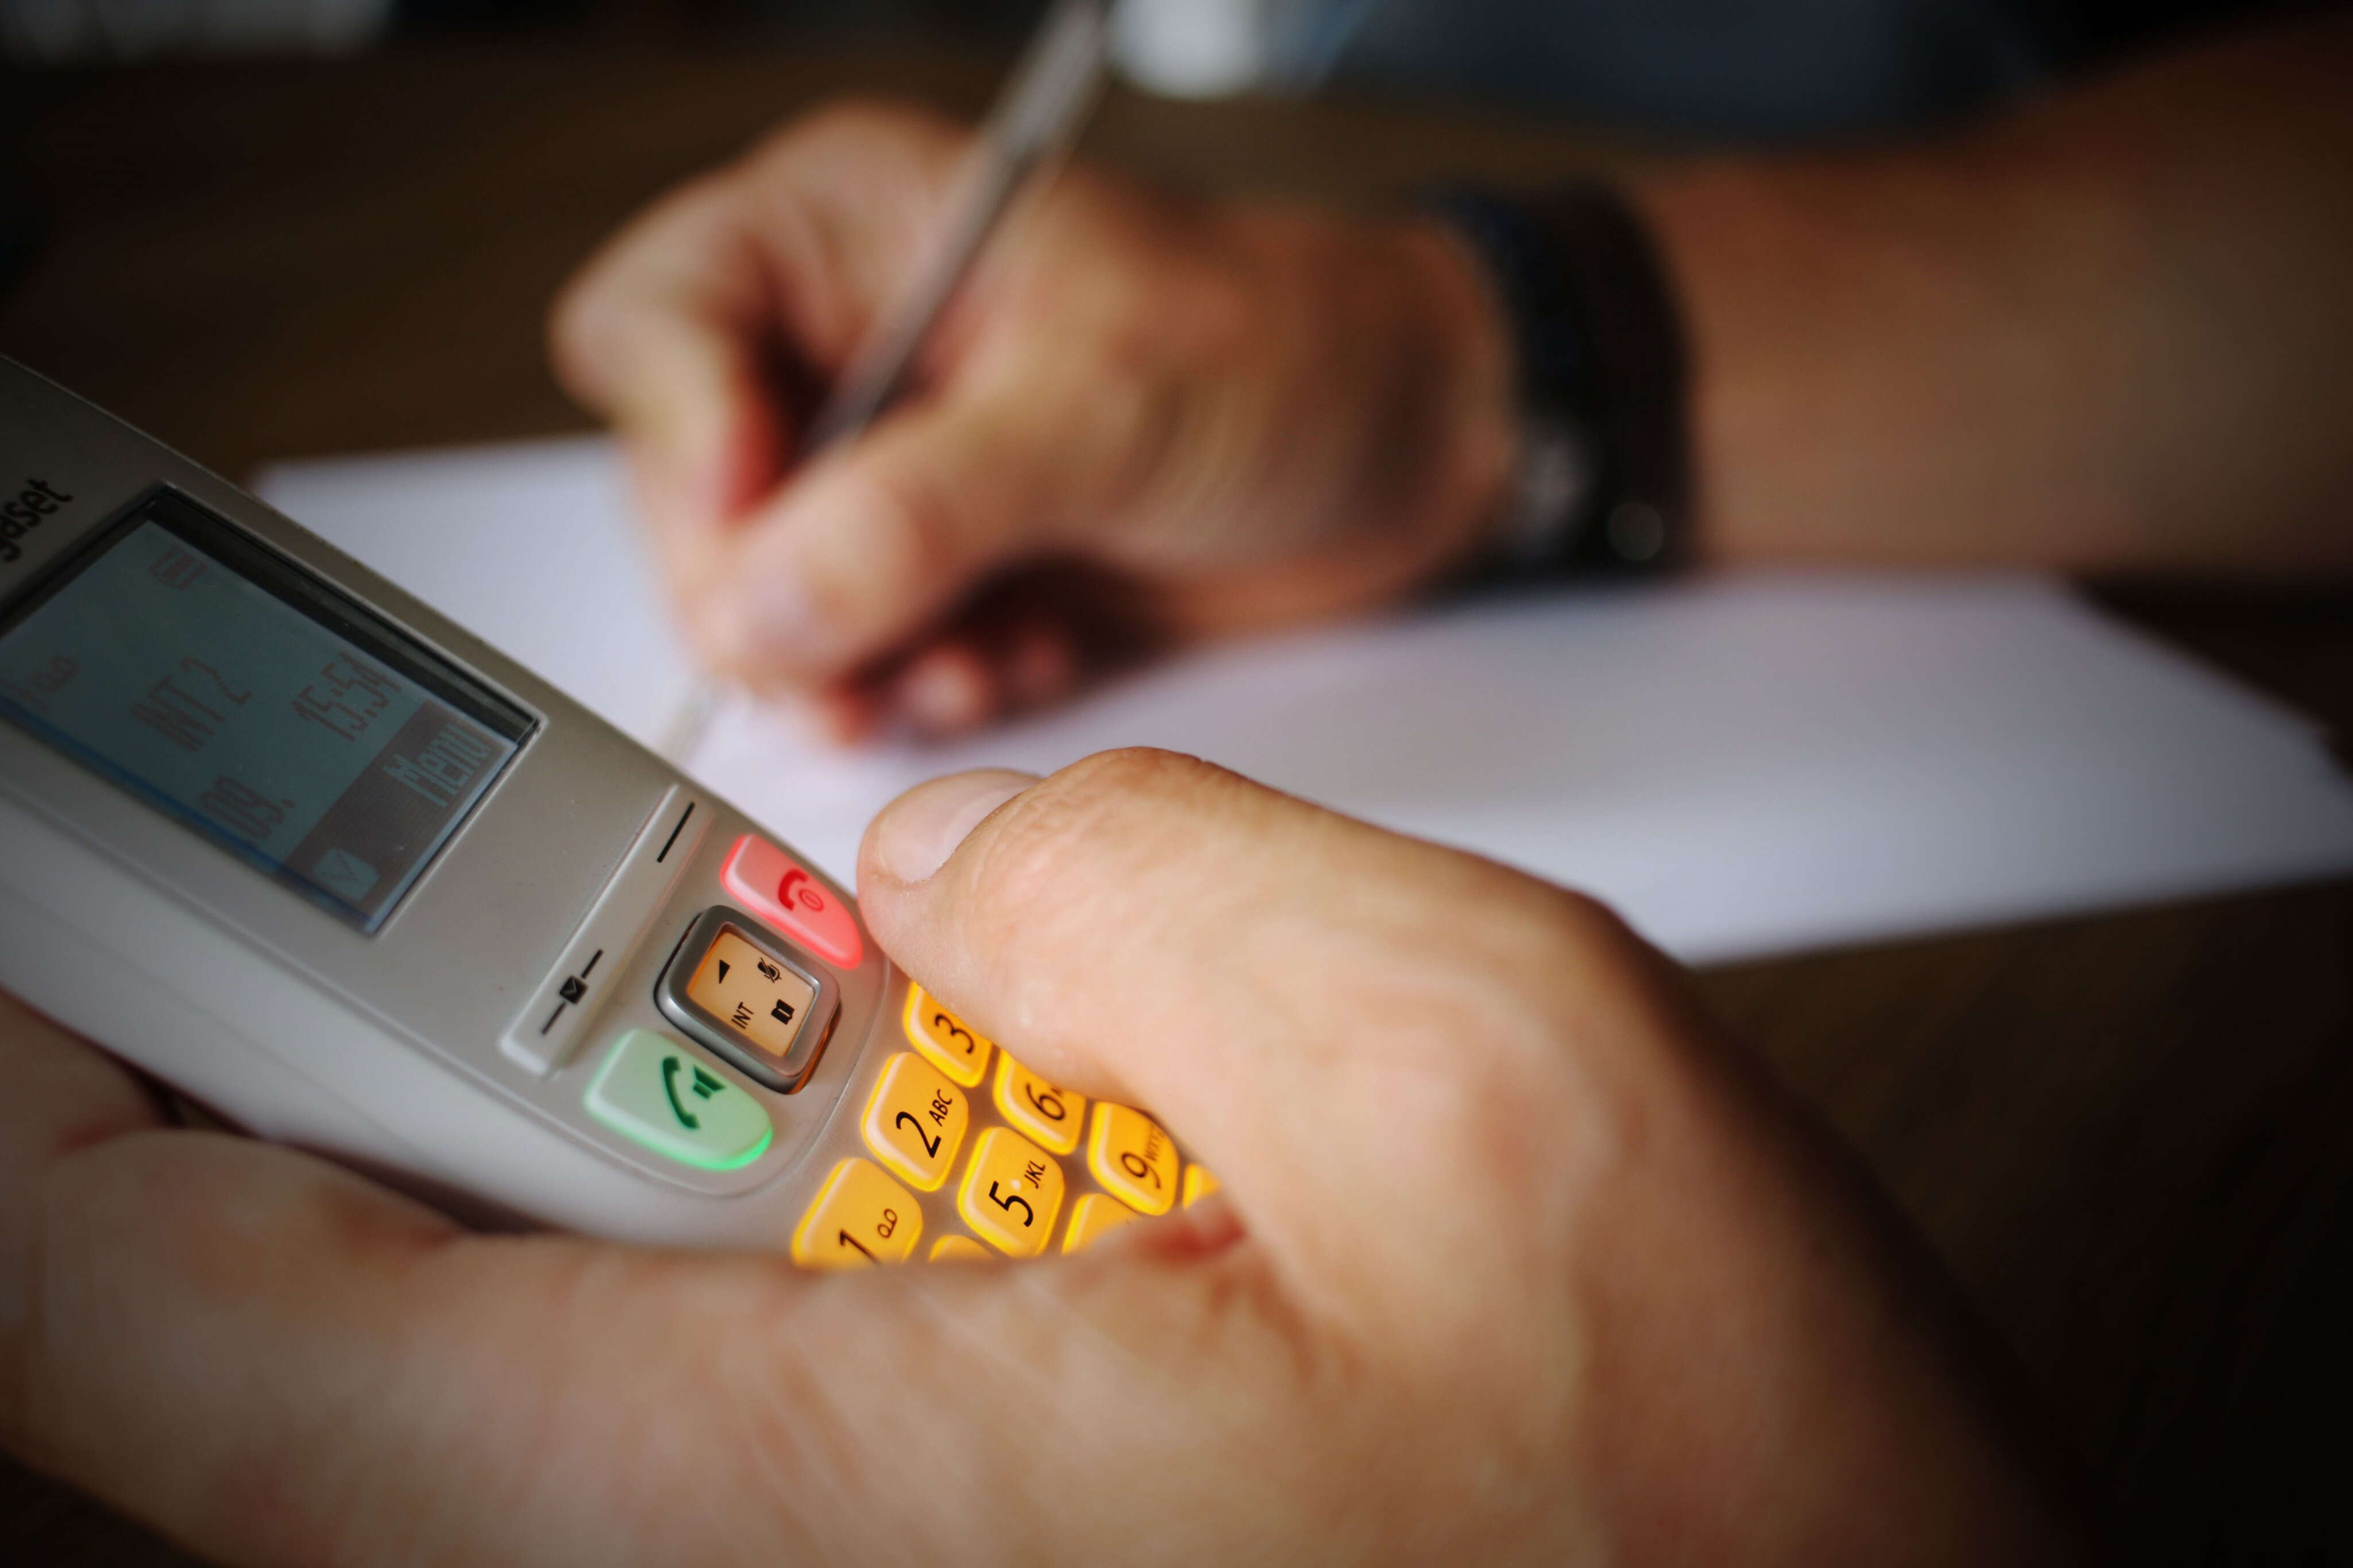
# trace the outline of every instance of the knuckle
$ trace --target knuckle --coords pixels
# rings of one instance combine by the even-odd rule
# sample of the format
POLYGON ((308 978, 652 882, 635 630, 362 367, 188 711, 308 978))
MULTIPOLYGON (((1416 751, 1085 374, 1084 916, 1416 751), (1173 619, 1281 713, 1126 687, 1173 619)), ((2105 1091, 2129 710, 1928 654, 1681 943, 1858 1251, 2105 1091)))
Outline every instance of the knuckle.
POLYGON ((601 412, 607 403, 613 372, 616 305, 604 278, 595 273, 584 273, 566 286, 552 306, 545 331, 551 363, 558 382, 570 395, 601 412))
POLYGON ((680 256, 702 253, 723 226, 730 208, 742 199, 734 179, 723 171, 701 174, 663 197, 624 227, 565 282, 548 310, 547 340, 554 369, 568 390, 590 402, 605 402, 628 375, 631 342, 650 314, 659 312, 680 256))
POLYGON ((1148 468, 1160 456, 1190 391, 1172 356, 1130 326, 1084 334, 1079 353, 1071 354, 1069 342, 1042 335, 1025 353, 1022 373, 1010 391, 1030 409, 1049 411, 1041 418, 1063 437, 1052 450, 1100 455, 1113 474, 1148 468))
POLYGON ((604 319, 610 309, 608 279, 601 263, 592 262, 565 283, 550 308, 546 323, 546 341, 554 371, 565 389, 583 400, 593 400, 602 379, 603 344, 609 330, 604 319))
POLYGON ((1195 808, 1217 781, 1231 777, 1198 759, 1152 748, 1130 748, 1095 754, 1066 767, 1016 798, 985 845, 975 876, 991 916, 986 926, 1004 938, 1049 931, 1059 940, 1072 921, 1101 926, 1103 895, 1126 896, 1147 887, 1151 862, 1165 858, 1169 841, 1188 836, 1166 819, 1168 811, 1195 808))
POLYGON ((1550 907, 1550 924, 1558 940, 1578 949, 1597 952, 1620 951, 1641 941, 1616 910, 1593 896, 1576 889, 1546 885, 1546 890, 1550 907))
POLYGON ((1469 912, 1458 934, 1498 983, 1533 994, 1588 994, 1596 987, 1613 990, 1645 967, 1646 944, 1614 910, 1591 896, 1495 867, 1475 900, 1463 900, 1469 912))
POLYGON ((1075 799, 1109 805, 1193 793, 1206 778, 1231 776, 1196 757, 1154 747, 1136 746, 1110 750, 1083 758, 1060 771, 1049 782, 1075 799))
POLYGON ((864 153, 884 144, 923 150, 955 143, 965 132, 952 121, 929 109, 878 94, 849 94, 829 100, 774 130, 753 148, 748 162, 763 169, 795 164, 806 158, 827 158, 845 152, 864 153))
POLYGON ((859 517, 858 545, 872 564, 864 575, 871 581, 915 585, 928 591, 955 578, 966 556, 960 511, 951 490, 941 483, 927 462, 915 460, 865 466, 849 480, 860 492, 844 514, 859 517))

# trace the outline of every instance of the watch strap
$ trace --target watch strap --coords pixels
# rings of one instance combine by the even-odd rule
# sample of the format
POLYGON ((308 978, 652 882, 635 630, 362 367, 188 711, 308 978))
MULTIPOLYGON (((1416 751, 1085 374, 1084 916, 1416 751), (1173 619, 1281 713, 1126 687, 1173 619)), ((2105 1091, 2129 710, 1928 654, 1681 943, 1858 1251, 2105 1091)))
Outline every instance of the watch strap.
POLYGON ((1604 182, 1584 182, 1538 196, 1514 200, 1474 189, 1446 192, 1430 204, 1478 259, 1513 341, 1522 425, 1521 452, 1490 575, 1509 578, 1647 573, 1672 567, 1684 557, 1693 495, 1689 453, 1687 363, 1680 318, 1659 254, 1640 215, 1619 191, 1604 182))

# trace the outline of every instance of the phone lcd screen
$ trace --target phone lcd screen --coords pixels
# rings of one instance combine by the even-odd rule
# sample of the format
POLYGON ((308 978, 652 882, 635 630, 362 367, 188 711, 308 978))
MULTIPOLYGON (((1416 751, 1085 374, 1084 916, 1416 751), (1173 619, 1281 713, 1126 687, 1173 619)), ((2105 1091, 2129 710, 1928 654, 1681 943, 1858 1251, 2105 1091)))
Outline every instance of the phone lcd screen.
POLYGON ((0 627, 0 713, 367 933, 378 929, 515 755, 533 726, 529 714, 176 492, 158 491, 67 563, 0 627))

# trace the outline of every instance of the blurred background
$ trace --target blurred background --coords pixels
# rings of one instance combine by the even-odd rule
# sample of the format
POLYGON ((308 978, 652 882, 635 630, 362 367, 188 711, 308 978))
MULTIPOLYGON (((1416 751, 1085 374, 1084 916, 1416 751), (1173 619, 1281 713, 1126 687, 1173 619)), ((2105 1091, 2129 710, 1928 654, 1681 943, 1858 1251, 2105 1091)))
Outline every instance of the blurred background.
MULTIPOLYGON (((2189 0, 1784 0, 1763 5, 1730 0, 1120 0, 1118 26, 1123 62, 1132 79, 1160 90, 1208 96, 1259 89, 1302 92, 1323 85, 1527 106, 1609 123, 1726 136, 1783 137, 1862 131, 1981 106, 2061 70, 2146 41, 2226 7, 2189 0)), ((180 55, 355 51, 407 37, 572 31, 776 44, 1007 47, 1033 22, 1044 0, 4 0, 5 47, 19 63, 139 61, 180 55)))
MULTIPOLYGON (((0 147, 0 347, 237 475, 272 457, 547 432, 578 426, 541 364, 538 310, 596 241, 676 178, 724 159, 796 108, 853 89, 908 95, 964 116, 978 114, 1046 0, 0 0, 0 66, 13 103, 0 147), (476 383, 459 395, 409 348, 418 332, 451 345, 476 383), (327 385, 352 353, 370 350, 371 378, 327 385)), ((1115 0, 1116 90, 1089 133, 1087 153, 1161 181, 1357 201, 1409 198, 1441 180, 1527 185, 1695 148, 1852 144, 1991 111, 2069 77, 2203 28, 2285 7, 2241 0, 1115 0)))

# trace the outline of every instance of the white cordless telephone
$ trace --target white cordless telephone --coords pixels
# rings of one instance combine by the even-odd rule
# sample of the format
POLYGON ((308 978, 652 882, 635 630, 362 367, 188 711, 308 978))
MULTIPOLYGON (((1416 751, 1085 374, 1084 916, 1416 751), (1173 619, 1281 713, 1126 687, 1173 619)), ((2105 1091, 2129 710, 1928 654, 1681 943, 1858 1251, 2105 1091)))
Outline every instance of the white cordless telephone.
POLYGON ((864 932, 851 897, 737 811, 543 682, 242 492, 24 368, 0 360, 0 984, 248 1131, 342 1160, 484 1223, 546 1225, 646 1242, 780 1247, 811 1268, 1075 1248, 1113 1226, 1192 1200, 1215 1184, 1144 1113, 1083 1100, 1032 1075, 898 973, 864 932))

